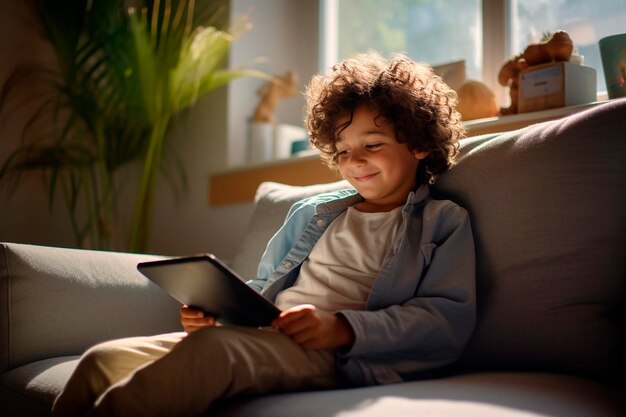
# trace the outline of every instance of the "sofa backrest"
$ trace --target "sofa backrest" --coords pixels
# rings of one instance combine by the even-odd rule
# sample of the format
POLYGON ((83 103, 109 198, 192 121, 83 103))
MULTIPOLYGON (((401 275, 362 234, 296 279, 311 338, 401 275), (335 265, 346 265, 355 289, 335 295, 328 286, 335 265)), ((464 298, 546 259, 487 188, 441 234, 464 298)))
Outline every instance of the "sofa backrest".
POLYGON ((433 193, 435 197, 452 199, 469 210, 477 251, 478 305, 478 324, 472 339, 461 360, 462 365, 474 368, 560 371, 604 378, 616 376, 623 365, 625 323, 624 319, 626 220, 626 99, 610 102, 559 120, 535 125, 509 133, 479 137, 465 141, 458 166, 440 178, 433 193))
MULTIPOLYGON (((624 315, 626 224, 626 100, 615 100, 566 118, 500 134, 492 134, 463 140, 458 166, 440 177, 432 191, 434 197, 452 199, 470 211, 477 251, 478 322, 474 335, 458 365, 466 368, 565 372, 608 379, 623 369, 625 319, 624 315)), ((258 189, 255 210, 248 232, 232 266, 244 276, 252 277, 267 241, 281 224, 290 205, 297 200, 313 194, 348 186, 345 182, 309 187, 296 187, 267 182, 258 189)))
POLYGON ((0 243, 0 250, 0 372, 34 361, 61 356, 79 355, 89 347, 101 341, 130 336, 147 335, 181 330, 178 312, 179 304, 137 271, 137 262, 155 259, 154 256, 60 248, 8 243, 0 243))

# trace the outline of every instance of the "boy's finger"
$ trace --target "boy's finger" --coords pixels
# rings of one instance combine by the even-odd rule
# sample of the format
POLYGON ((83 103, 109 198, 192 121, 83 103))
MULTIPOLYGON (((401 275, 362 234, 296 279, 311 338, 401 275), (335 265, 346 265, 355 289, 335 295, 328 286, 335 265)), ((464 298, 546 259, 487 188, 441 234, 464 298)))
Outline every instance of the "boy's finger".
POLYGON ((192 309, 191 309, 187 307, 183 307, 182 309, 181 307, 181 315, 184 317, 193 318, 197 318, 204 317, 204 313, 202 310, 192 309))
POLYGON ((293 311, 291 312, 283 312, 279 317, 274 320, 273 325, 281 329, 291 325, 291 324, 302 320, 302 318, 306 316, 307 312, 305 311, 293 311))
POLYGON ((316 309, 316 307, 308 304, 300 305, 288 309, 281 312, 279 316, 275 321, 278 321, 282 323, 287 323, 291 321, 296 320, 305 315, 316 309))

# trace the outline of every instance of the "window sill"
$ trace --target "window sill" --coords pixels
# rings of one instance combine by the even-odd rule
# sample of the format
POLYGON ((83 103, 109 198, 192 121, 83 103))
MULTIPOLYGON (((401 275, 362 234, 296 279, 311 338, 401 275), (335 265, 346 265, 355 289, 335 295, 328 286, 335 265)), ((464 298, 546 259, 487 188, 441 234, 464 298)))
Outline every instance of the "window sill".
MULTIPOLYGON (((265 181, 272 181, 301 186, 336 181, 340 179, 338 174, 328 169, 320 160, 318 154, 312 153, 305 156, 298 156, 257 165, 239 168, 212 175, 209 180, 209 206, 216 206, 253 201, 258 185, 265 181)), ((533 124, 556 119, 593 107, 602 102, 596 102, 580 105, 512 115, 467 121, 468 136, 476 136, 484 134, 513 130, 533 124)))
POLYGON ((319 154, 313 153, 306 156, 295 156, 291 158, 273 161, 261 164, 234 169, 213 175, 209 178, 209 205, 214 206, 252 201, 259 185, 266 180, 294 185, 308 185, 336 181, 340 179, 339 174, 332 171, 320 161, 319 154))
POLYGON ((556 119, 581 111, 588 109, 604 102, 605 101, 598 101, 596 102, 588 103, 533 112, 521 113, 512 115, 473 120, 466 122, 465 125, 468 130, 468 136, 476 136, 484 134, 515 130, 533 124, 556 119))

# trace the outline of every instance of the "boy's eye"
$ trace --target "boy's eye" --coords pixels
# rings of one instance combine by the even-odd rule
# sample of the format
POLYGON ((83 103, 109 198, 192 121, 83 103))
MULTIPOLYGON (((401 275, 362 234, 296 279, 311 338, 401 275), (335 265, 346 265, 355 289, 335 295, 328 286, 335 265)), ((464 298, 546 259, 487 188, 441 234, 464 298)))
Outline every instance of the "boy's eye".
POLYGON ((365 145, 366 149, 371 150, 376 150, 382 146, 382 144, 380 143, 375 143, 373 144, 369 144, 365 145))
POLYGON ((348 150, 338 150, 336 154, 337 159, 338 158, 341 158, 346 156, 350 153, 349 152, 348 150))

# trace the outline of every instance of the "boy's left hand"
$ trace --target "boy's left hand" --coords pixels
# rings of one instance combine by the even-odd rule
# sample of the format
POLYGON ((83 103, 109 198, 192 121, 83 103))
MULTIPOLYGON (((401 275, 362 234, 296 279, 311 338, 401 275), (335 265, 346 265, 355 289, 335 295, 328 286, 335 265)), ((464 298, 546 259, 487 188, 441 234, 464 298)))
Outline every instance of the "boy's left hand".
POLYGON ((273 326, 291 338, 302 347, 308 349, 332 349, 345 346, 352 345, 355 337, 353 329, 345 318, 341 315, 317 309, 315 306, 306 304, 293 307, 282 312, 277 319, 274 320, 273 326))

